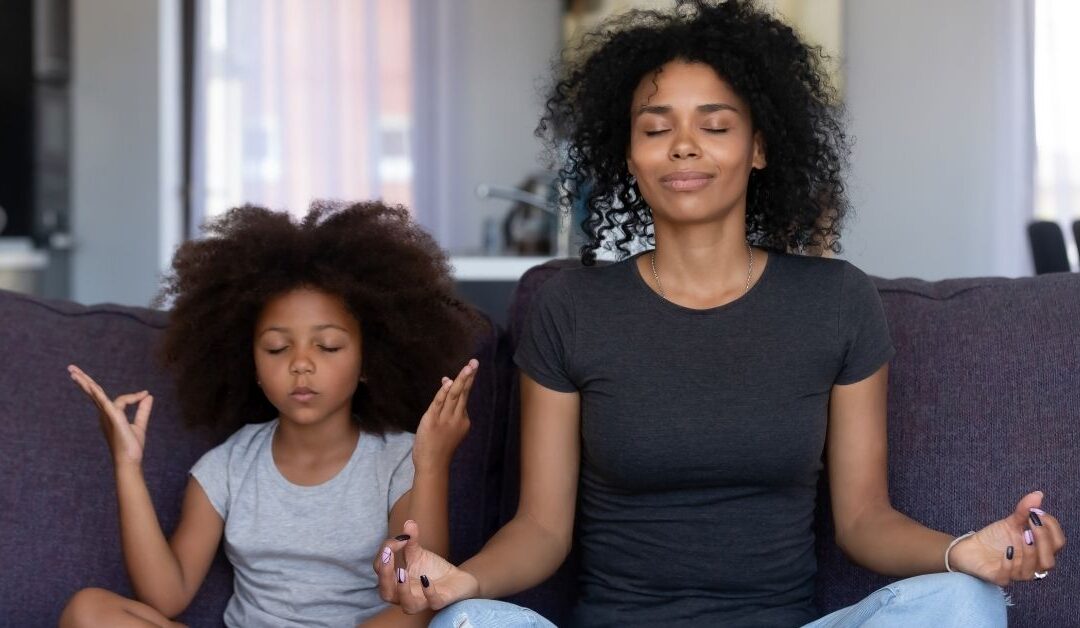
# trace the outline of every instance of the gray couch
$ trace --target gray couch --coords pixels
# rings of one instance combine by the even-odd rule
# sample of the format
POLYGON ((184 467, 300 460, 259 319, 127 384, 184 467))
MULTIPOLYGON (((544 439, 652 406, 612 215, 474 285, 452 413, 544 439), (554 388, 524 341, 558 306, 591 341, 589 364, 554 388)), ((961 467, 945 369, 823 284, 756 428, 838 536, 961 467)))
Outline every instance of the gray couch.
MULTIPOLYGON (((1080 530, 1080 283, 1080 274, 1059 274, 1027 279, 877 280, 898 354, 892 362, 890 402, 890 489, 894 502, 904 511, 936 528, 959 533, 998 518, 1021 494, 1039 487, 1047 493, 1047 506, 1071 533, 1080 530)), ((53 626, 65 601, 78 587, 99 586, 130 594, 119 551, 113 483, 107 451, 91 407, 67 377, 64 366, 78 362, 111 392, 149 388, 158 398, 151 424, 145 471, 164 528, 174 527, 188 467, 220 436, 186 430, 180 423, 170 380, 156 363, 155 348, 167 316, 147 309, 50 301, 0 291, 0 439, 0 626, 53 626)), ((509 316, 509 330, 482 338, 476 350, 483 365, 469 403, 474 427, 457 455, 452 472, 452 556, 460 560, 475 551, 517 505, 517 383, 509 360, 535 288, 569 262, 555 262, 530 270, 519 285, 509 316)), ((1014 626, 1080 626, 1080 567, 1067 546, 1056 571, 1044 581, 1013 586, 1010 619, 1014 626)), ((820 509, 818 601, 823 611, 852 603, 886 581, 847 562, 833 543, 824 485, 820 509)), ((229 567, 220 557, 184 620, 195 626, 218 626, 231 586, 229 567)), ((573 596, 573 559, 550 581, 513 599, 563 620, 573 596)))

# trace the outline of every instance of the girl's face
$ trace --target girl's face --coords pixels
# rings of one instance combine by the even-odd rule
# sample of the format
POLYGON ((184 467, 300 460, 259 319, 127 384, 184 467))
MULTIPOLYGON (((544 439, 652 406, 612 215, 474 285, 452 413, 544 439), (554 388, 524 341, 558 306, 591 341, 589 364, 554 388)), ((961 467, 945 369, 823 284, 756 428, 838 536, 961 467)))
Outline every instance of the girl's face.
POLYGON ((265 305, 256 324, 254 346, 256 372, 261 387, 268 399, 280 411, 281 419, 303 424, 312 424, 330 420, 350 419, 351 401, 359 382, 362 362, 362 339, 359 323, 351 314, 340 297, 311 289, 299 288, 275 297, 265 305))
POLYGON ((764 145, 760 134, 753 131, 749 107, 711 67, 705 64, 673 61, 666 64, 657 72, 645 76, 635 91, 632 102, 628 167, 656 220, 680 223, 709 222, 737 212, 745 221, 746 191, 751 169, 765 167, 764 145))

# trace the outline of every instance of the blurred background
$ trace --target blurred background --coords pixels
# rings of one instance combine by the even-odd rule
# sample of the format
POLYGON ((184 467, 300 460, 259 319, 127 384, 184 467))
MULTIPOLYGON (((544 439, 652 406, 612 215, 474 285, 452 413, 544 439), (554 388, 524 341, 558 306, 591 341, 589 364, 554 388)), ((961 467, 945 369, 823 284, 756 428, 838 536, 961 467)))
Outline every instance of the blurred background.
MULTIPOLYGON (((303 214, 312 198, 381 199, 405 204, 451 255, 460 283, 480 301, 486 285, 504 291, 531 264, 576 249, 576 225, 562 231, 550 207, 559 195, 533 132, 558 52, 606 16, 635 7, 668 8, 674 0, 1 0, 0 16, 0 287, 89 303, 148 304, 177 244, 199 234, 199 224, 236 204, 251 202, 303 214)), ((834 57, 833 76, 843 93, 855 142, 849 179, 854 215, 843 238, 845 256, 872 275, 935 278, 989 275, 1019 276, 1078 268, 1072 225, 1080 216, 1080 3, 1072 0, 776 0, 763 2, 834 57), (1050 251, 1037 268, 1028 233, 1033 220, 1050 226, 1050 251)))

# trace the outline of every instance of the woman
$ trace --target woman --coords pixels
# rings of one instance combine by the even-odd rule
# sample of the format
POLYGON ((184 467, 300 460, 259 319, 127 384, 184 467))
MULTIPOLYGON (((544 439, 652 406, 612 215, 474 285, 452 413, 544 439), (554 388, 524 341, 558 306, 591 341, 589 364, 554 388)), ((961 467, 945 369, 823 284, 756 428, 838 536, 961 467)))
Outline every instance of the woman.
POLYGON ((541 129, 558 128, 570 137, 564 179, 590 182, 584 268, 563 271, 542 286, 516 356, 522 389, 522 474, 519 512, 477 555, 456 568, 423 549, 415 526, 408 542, 387 542, 409 564, 406 582, 395 582, 388 566, 380 570, 382 595, 408 611, 445 608, 433 626, 547 624, 526 610, 492 600, 532 587, 552 575, 575 543, 582 557, 577 625, 855 626, 872 619, 876 625, 1005 625, 1005 599, 997 585, 1044 576, 1065 540, 1057 520, 1040 509, 1042 493, 1032 493, 1013 503, 1001 497, 1004 518, 959 539, 927 528, 892 509, 887 490, 886 391, 892 346, 877 292, 867 276, 847 262, 819 256, 835 250, 847 206, 841 172, 848 148, 818 52, 802 43, 789 27, 745 1, 717 2, 682 3, 674 13, 636 12, 606 25, 586 42, 584 58, 557 84, 541 129), (815 567, 811 521, 824 452, 838 543, 853 561, 882 574, 907 577, 853 606, 820 619, 812 603, 815 567), (590 266, 600 248, 625 258, 615 265, 590 266), (640 238, 653 241, 654 249, 630 256, 630 246, 640 238))

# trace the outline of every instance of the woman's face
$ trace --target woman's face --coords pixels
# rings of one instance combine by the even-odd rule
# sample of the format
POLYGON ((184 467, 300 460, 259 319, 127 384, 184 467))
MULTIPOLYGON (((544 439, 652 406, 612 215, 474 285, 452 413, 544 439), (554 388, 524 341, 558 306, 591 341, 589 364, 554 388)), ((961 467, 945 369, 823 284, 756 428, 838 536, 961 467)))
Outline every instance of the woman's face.
POLYGON ((631 112, 631 135, 627 160, 629 171, 637 180, 637 186, 658 222, 693 223, 720 220, 736 211, 745 220, 746 190, 751 169, 765 167, 764 145, 760 134, 753 131, 749 106, 707 64, 672 61, 642 79, 633 96, 631 112))

